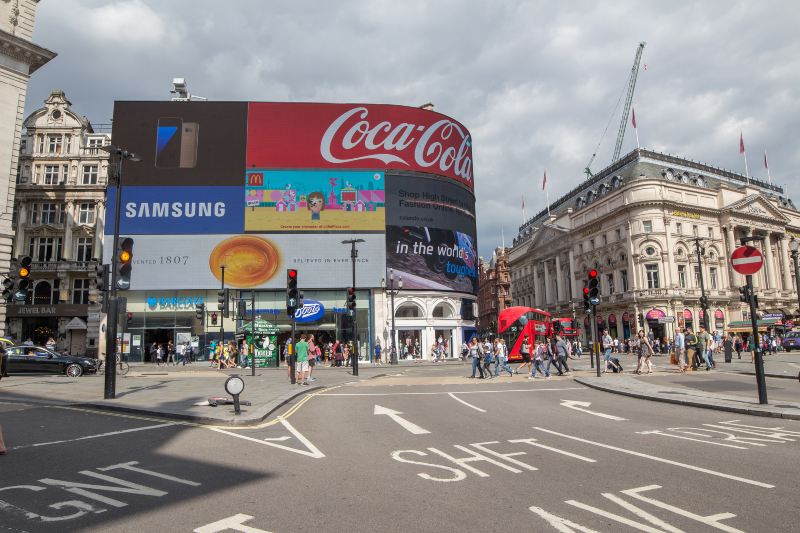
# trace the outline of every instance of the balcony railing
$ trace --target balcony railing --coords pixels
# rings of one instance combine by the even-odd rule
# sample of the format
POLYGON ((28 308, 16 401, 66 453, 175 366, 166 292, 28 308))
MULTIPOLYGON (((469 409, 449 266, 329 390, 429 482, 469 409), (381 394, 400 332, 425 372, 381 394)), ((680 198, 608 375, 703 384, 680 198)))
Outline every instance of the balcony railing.
POLYGON ((31 266, 31 271, 35 272, 77 271, 94 271, 97 261, 82 261, 60 260, 58 261, 34 261, 31 266))

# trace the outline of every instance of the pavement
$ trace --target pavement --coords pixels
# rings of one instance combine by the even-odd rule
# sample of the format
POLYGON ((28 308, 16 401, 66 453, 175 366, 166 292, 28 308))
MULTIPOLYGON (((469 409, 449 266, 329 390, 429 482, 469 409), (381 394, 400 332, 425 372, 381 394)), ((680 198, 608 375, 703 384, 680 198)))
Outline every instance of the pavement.
POLYGON ((568 376, 531 380, 518 376, 487 380, 465 379, 466 367, 425 365, 336 385, 293 400, 276 411, 276 418, 255 426, 227 428, 65 405, 0 402, 0 415, 10 453, 0 457, 0 532, 187 532, 360 532, 659 531, 796 531, 800 507, 796 493, 800 444, 800 421, 774 420, 647 401, 606 393, 578 384, 568 376))

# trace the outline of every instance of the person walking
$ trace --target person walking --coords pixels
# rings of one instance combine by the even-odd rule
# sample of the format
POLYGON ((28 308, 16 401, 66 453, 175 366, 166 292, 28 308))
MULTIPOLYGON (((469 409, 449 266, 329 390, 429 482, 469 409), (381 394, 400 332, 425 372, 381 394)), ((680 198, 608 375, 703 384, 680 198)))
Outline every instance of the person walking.
POLYGON ((648 374, 652 373, 652 366, 650 359, 654 352, 652 343, 649 338, 645 335, 644 330, 639 330, 638 335, 638 361, 637 368, 635 372, 637 374, 642 374, 645 367, 647 367, 647 372, 648 374))
POLYGON ((375 345, 374 350, 374 354, 373 365, 382 366, 382 361, 381 354, 382 350, 380 342, 378 341, 375 345))
POLYGON ((736 334, 734 338, 734 351, 735 349, 737 355, 737 359, 741 359, 741 353, 743 349, 743 344, 740 335, 736 334))
POLYGON ((485 378, 483 370, 481 366, 481 359, 483 352, 481 345, 478 343, 477 338, 473 337, 469 344, 469 354, 471 358, 472 362, 472 371, 471 376, 468 377, 472 379, 476 377, 476 369, 480 374, 480 378, 483 379, 485 378))
POLYGON ((713 359, 711 359, 711 337, 707 332, 704 325, 701 324, 699 328, 700 330, 697 336, 696 352, 700 354, 705 362, 706 366, 706 371, 710 371, 713 366, 713 359))
POLYGON ((526 366, 529 373, 532 369, 531 364, 531 344, 528 335, 525 335, 523 339, 522 344, 520 348, 520 355, 522 356, 523 362, 517 366, 514 372, 515 374, 519 374, 521 369, 526 366))
POLYGON ((498 362, 495 371, 496 376, 499 377, 499 370, 507 371, 511 377, 513 375, 513 371, 508 364, 507 359, 507 348, 504 339, 499 339, 495 342, 497 343, 497 348, 496 357, 498 362))
POLYGON ((674 350, 678 368, 680 372, 685 372, 688 365, 688 359, 684 364, 684 359, 685 351, 684 353, 685 343, 685 336, 682 329, 679 329, 675 337, 674 342, 674 350))
POLYGON ((544 366, 544 359, 547 355, 545 346, 541 343, 537 343, 534 349, 532 364, 532 370, 528 379, 532 380, 536 378, 537 369, 546 379, 550 379, 550 375, 549 368, 550 364, 549 359, 546 369, 544 366))
POLYGON ((309 345, 306 340, 306 334, 301 334, 299 343, 298 341, 295 348, 296 354, 296 360, 295 364, 296 370, 296 383, 299 385, 308 385, 307 379, 307 375, 309 367, 308 361, 309 359, 309 345))
POLYGON ((182 343, 178 346, 178 362, 182 363, 184 367, 186 363, 186 342, 182 343))
POLYGON ((164 356, 164 349, 163 344, 158 344, 157 347, 156 356, 157 366, 161 366, 159 365, 163 362, 164 356))
MULTIPOLYGON (((559 334, 555 336, 554 350, 556 357, 560 363, 563 372, 561 373, 567 374, 571 373, 567 361, 569 354, 569 349, 566 342, 559 334)), ((610 359, 610 350, 607 355, 610 359)))
POLYGON ((483 365, 486 376, 485 377, 490 379, 494 376, 491 369, 491 365, 494 359, 492 347, 491 343, 487 340, 483 346, 483 365))
POLYGON ((287 365, 287 376, 291 381, 292 373, 292 365, 295 356, 294 352, 293 341, 290 336, 287 340, 284 345, 284 358, 287 365))

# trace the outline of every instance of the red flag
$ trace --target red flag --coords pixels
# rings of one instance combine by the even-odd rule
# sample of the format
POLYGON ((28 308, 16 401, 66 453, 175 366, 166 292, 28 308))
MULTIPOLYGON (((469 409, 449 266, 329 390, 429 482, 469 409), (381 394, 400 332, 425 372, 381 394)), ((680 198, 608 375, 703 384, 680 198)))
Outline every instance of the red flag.
POLYGON ((766 169, 769 169, 768 164, 767 153, 765 149, 764 152, 764 165, 766 169))
POLYGON ((633 128, 637 128, 635 113, 635 108, 632 108, 632 124, 633 128))
POLYGON ((740 143, 739 148, 740 154, 744 154, 745 152, 745 146, 744 144, 742 132, 740 132, 740 143))
POLYGON ((545 169, 542 185, 542 189, 543 191, 546 187, 547 181, 547 176, 546 171, 545 169))

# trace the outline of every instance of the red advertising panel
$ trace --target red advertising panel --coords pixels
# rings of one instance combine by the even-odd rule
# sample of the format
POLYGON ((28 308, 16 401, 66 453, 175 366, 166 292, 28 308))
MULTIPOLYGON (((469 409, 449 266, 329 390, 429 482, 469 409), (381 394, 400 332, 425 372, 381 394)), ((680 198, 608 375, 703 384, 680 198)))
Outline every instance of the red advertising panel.
POLYGON ((282 169, 325 169, 332 168, 355 169, 398 169, 436 174, 450 178, 473 190, 472 139, 467 129, 457 121, 435 112, 417 108, 380 104, 335 104, 250 102, 248 113, 247 166, 251 168, 282 169))

